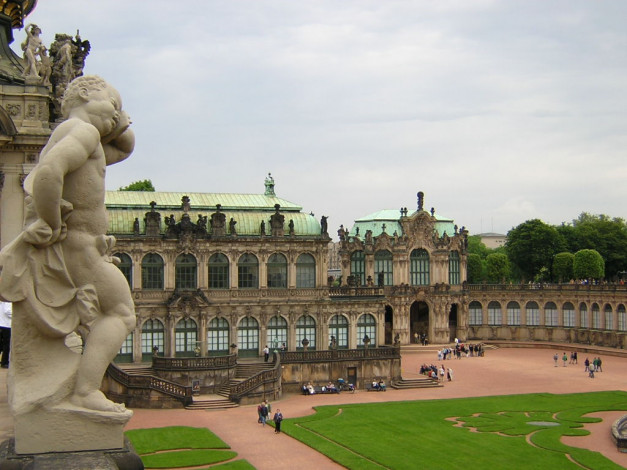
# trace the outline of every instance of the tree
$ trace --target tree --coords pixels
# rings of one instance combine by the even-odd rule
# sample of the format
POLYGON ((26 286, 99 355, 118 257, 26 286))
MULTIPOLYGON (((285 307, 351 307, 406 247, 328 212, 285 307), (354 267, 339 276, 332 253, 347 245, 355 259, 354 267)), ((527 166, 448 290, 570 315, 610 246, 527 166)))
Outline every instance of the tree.
POLYGON ((605 264, 602 256, 595 250, 585 249, 579 251, 574 254, 573 269, 574 277, 578 279, 600 279, 604 277, 605 273, 605 264))
MULTIPOLYGON (((612 218, 606 215, 593 215, 585 212, 572 222, 572 235, 567 238, 569 251, 574 253, 583 249, 592 249, 598 251, 605 261, 605 273, 607 278, 614 279, 618 276, 618 273, 627 269, 627 225, 622 218, 612 218)), ((562 229, 563 234, 567 234, 567 229, 562 229)))
POLYGON ((552 270, 553 276, 553 280, 559 282, 568 282, 569 280, 574 278, 573 271, 573 265, 574 255, 569 252, 562 252, 554 256, 552 270))
POLYGON ((510 261, 518 270, 522 278, 527 280, 534 279, 543 269, 550 270, 553 258, 556 254, 564 250, 564 242, 556 228, 545 223, 538 219, 533 219, 519 225, 508 232, 507 240, 505 246, 510 261))
POLYGON ((486 276, 488 281, 492 283, 503 283, 507 281, 510 275, 510 266, 508 257, 502 253, 490 253, 486 259, 486 276))
POLYGON ((155 189, 151 180, 147 179, 145 180, 140 180, 132 183, 125 187, 120 187, 119 190, 122 191, 137 191, 154 192, 155 189))
POLYGON ((481 257, 478 254, 472 253, 467 256, 467 279, 468 283, 475 284, 481 283, 483 279, 482 273, 483 269, 481 257))
POLYGON ((467 250, 470 255, 470 253, 479 255, 481 259, 485 259, 490 251, 482 241, 480 236, 476 235, 468 236, 468 246, 467 250))

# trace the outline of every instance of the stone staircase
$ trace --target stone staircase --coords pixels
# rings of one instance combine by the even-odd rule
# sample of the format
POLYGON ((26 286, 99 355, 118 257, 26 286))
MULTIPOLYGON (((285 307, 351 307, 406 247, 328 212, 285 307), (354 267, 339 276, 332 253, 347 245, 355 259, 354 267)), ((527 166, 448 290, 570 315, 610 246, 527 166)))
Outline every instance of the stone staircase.
POLYGON ((225 398, 219 395, 201 395, 199 396, 193 396, 193 403, 185 407, 185 409, 190 410, 219 410, 237 407, 240 405, 231 401, 227 398, 225 398))
POLYGON ((230 395, 231 386, 236 385, 256 374, 263 371, 272 369, 274 367, 273 363, 259 362, 242 362, 237 364, 234 376, 229 382, 223 383, 217 393, 219 395, 228 399, 230 395))
POLYGON ((403 389, 426 388, 434 388, 444 386, 439 381, 425 376, 414 379, 401 379, 397 381, 392 381, 390 385, 393 389, 403 389))

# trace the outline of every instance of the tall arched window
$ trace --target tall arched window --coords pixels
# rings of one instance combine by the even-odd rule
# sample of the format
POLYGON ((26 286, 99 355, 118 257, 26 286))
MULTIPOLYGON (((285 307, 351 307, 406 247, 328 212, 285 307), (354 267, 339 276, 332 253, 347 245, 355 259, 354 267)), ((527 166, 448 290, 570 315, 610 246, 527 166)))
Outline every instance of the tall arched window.
POLYGON ((164 287, 164 262, 162 257, 155 253, 147 253, 142 260, 142 288, 146 290, 162 290, 164 287))
POLYGON ((198 346, 197 337, 197 325, 195 321, 189 318, 180 320, 176 325, 175 330, 175 357, 190 357, 194 356, 194 349, 198 346))
POLYGON ((618 331, 627 331, 627 312, 625 306, 626 305, 620 304, 617 309, 618 331))
POLYGON ((606 304, 604 309, 605 325, 605 329, 608 330, 612 330, 613 328, 613 313, 611 305, 607 304, 606 304))
POLYGON ((589 321, 588 307, 585 303, 581 303, 579 308, 580 312, 580 327, 583 328, 590 328, 589 321))
POLYGON ((183 290, 195 290, 197 287, 197 262, 195 257, 190 254, 182 254, 177 257, 175 264, 175 288, 183 290))
POLYGON ((556 304, 553 302, 547 302, 544 309, 545 311, 545 326, 558 326, 558 312, 556 304))
POLYGON ((601 328, 600 315, 600 309, 598 304, 594 303, 592 306, 592 329, 599 329, 601 328))
POLYGON ((208 284, 210 289, 229 289, 229 262, 227 257, 221 253, 215 253, 209 258, 208 267, 208 277, 209 275, 208 284))
POLYGON ((575 320, 576 322, 574 305, 569 302, 565 302, 562 308, 563 310, 563 327, 575 327, 575 320))
POLYGON ((287 259, 282 253, 274 253, 268 258, 267 267, 267 288, 287 288, 287 259))
POLYGON ((259 325, 256 319, 252 317, 243 317, 239 323, 237 330, 239 355, 243 357, 256 357, 259 353, 259 325))
POLYGON ((510 301, 507 305, 507 321, 508 325, 513 326, 519 326, 521 323, 521 314, 520 305, 514 301, 510 301))
POLYGON ((334 336, 336 340, 336 345, 338 349, 348 349, 348 321, 346 317, 342 315, 334 315, 331 319, 329 325, 329 343, 331 344, 332 340, 332 336, 334 336))
POLYGON ((526 304, 526 326, 540 326, 540 313, 538 304, 534 301, 531 301, 526 304))
POLYGON ((351 254, 350 269, 351 274, 355 279, 358 286, 362 286, 365 285, 365 256, 363 251, 356 251, 351 254))
POLYGON ((410 279, 411 285, 430 285, 430 261, 428 252, 423 249, 414 249, 410 256, 410 279))
POLYGON ((376 325, 376 321, 374 316, 370 314, 363 314, 358 318, 357 327, 357 343, 358 347, 365 347, 364 339, 368 338, 370 340, 369 347, 377 347, 376 325))
POLYGON ((114 256, 120 259, 120 263, 118 267, 125 277, 126 278, 130 288, 132 289, 132 259, 128 254, 124 253, 115 253, 114 256))
POLYGON ((245 253, 238 259, 238 287, 243 289, 250 288, 255 289, 259 287, 258 278, 259 267, 257 258, 252 253, 245 253))
POLYGON ((229 336, 229 325, 227 320, 223 318, 213 318, 209 323, 207 335, 208 343, 208 352, 210 356, 229 355, 229 345, 230 341, 229 336))
POLYGON ((316 276, 316 266, 315 259, 311 254, 303 253, 297 258, 296 265, 296 287, 303 288, 315 288, 316 276))
POLYGON ((383 277, 383 286, 389 286, 393 285, 393 256, 391 252, 387 250, 380 250, 374 253, 374 259, 375 265, 374 269, 377 286, 379 282, 379 277, 382 273, 383 277))
POLYGON ((482 312, 482 304, 477 301, 472 301, 469 305, 469 325, 473 326, 474 325, 482 325, 483 321, 482 312))
POLYGON ((488 324, 493 326, 498 325, 502 325, 502 312, 500 303, 495 301, 491 301, 488 305, 488 324))
POLYGON ((277 315, 271 318, 267 326, 267 338, 266 343, 271 350, 277 350, 281 348, 284 343, 287 349, 288 335, 288 326, 287 322, 282 316, 277 315))
POLYGON ((451 251, 449 257, 449 285, 460 285, 460 256, 458 251, 451 251))
POLYGON ((133 361, 133 340, 134 336, 132 331, 126 338, 120 349, 118 354, 115 359, 115 362, 120 363, 129 363, 133 361))
POLYGON ((158 319, 148 319, 142 326, 142 334, 141 338, 142 356, 142 360, 151 360, 153 353, 153 348, 156 346, 160 355, 164 355, 164 325, 158 319))
POLYGON ((298 320, 296 324, 296 349, 303 349, 302 341, 306 338, 309 342, 308 345, 308 349, 316 349, 316 323, 313 317, 309 315, 302 315, 298 320))

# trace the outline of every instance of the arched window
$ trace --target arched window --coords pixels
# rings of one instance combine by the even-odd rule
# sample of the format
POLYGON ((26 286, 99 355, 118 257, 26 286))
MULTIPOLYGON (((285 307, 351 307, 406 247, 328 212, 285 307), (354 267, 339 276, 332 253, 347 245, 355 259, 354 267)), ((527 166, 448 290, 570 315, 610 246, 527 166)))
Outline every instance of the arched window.
POLYGON ((315 288, 316 276, 316 265, 314 257, 308 253, 303 253, 297 258, 296 265, 296 287, 303 288, 315 288))
POLYGON ((600 309, 598 305, 599 304, 594 303, 592 306, 592 329, 599 329, 601 328, 600 315, 600 309))
POLYGON ((423 249, 414 249, 410 256, 410 279, 411 285, 430 285, 430 261, 428 252, 423 249))
POLYGON ((197 325, 195 321, 189 318, 180 320, 176 325, 175 330, 175 357, 191 357, 195 355, 195 349, 198 345, 197 338, 197 325))
POLYGON ((134 336, 132 331, 126 338, 120 349, 118 354, 115 359, 115 363, 129 363, 133 361, 133 340, 134 336))
POLYGON ((374 271, 377 285, 379 285, 379 277, 382 273, 383 277, 383 286, 389 286, 393 285, 393 256, 391 252, 387 250, 380 250, 374 253, 374 263, 375 261, 374 271))
POLYGON ((562 312, 564 316, 564 328, 573 328, 575 325, 575 306, 569 302, 566 302, 562 307, 562 312))
POLYGON ((229 325, 227 320, 223 318, 213 318, 209 323, 207 335, 208 343, 208 352, 210 356, 229 355, 229 325))
POLYGON ((339 349, 348 349, 348 321, 346 317, 342 315, 335 315, 330 319, 329 330, 329 344, 333 343, 332 342, 332 336, 334 336, 336 340, 336 347, 339 349))
POLYGON ((283 317, 276 315, 270 319, 267 328, 267 338, 266 342, 271 350, 279 350, 284 344, 287 350, 288 334, 288 326, 287 322, 283 317))
POLYGON ((183 290, 195 290, 197 287, 197 262, 195 257, 190 254, 182 254, 177 257, 175 264, 175 288, 183 290))
POLYGON ((357 324, 357 343, 358 347, 365 347, 364 341, 366 338, 370 340, 369 347, 377 347, 376 325, 376 321, 374 316, 370 314, 362 314, 359 318, 357 324))
POLYGON ((238 287, 243 289, 250 288, 254 289, 258 288, 258 274, 259 268, 257 259, 252 253, 245 253, 238 259, 238 287))
POLYGON ((162 257, 155 253, 147 253, 142 260, 142 289, 149 290, 162 290, 164 287, 164 262, 162 257))
POLYGON ((287 260, 285 256, 279 253, 274 253, 269 258, 267 264, 267 288, 287 288, 287 260))
POLYGON ((576 321, 574 305, 570 302, 566 302, 563 306, 563 327, 575 327, 575 321, 576 321))
POLYGON ((482 306, 480 302, 476 301, 472 301, 469 305, 469 325, 473 326, 474 325, 482 325, 483 321, 482 312, 482 306))
POLYGON ((308 349, 316 349, 316 323, 313 317, 309 315, 302 315, 298 320, 296 324, 296 349, 303 349, 302 341, 306 338, 309 342, 308 345, 308 349))
POLYGON ((618 330, 622 332, 627 330, 627 314, 625 306, 626 305, 620 304, 617 309, 618 330))
POLYGON ((500 303, 495 301, 491 301, 488 305, 488 325, 502 325, 502 312, 500 303))
POLYGON ((128 254, 124 253, 115 253, 114 256, 120 259, 120 263, 118 267, 125 277, 126 278, 130 288, 132 289, 132 259, 128 254))
POLYGON ((588 308, 586 304, 585 303, 581 303, 579 308, 580 312, 580 327, 583 328, 590 328, 589 321, 588 308))
POLYGON ((209 258, 208 267, 208 284, 210 289, 229 289, 229 260, 223 253, 215 253, 209 258))
POLYGON ((514 301, 510 301, 507 305, 507 321, 508 325, 513 326, 519 326, 521 323, 521 314, 520 305, 514 301))
POLYGON ((356 251, 351 254, 350 269, 351 276, 354 276, 357 286, 361 286, 365 285, 365 256, 363 251, 356 251))
POLYGON ((613 330, 613 313, 611 305, 607 304, 606 304, 604 309, 605 325, 605 329, 608 330, 613 330))
POLYGON ((553 302, 547 302, 544 307, 545 313, 545 326, 558 326, 558 312, 556 304, 553 302))
POLYGON ((252 317, 245 317, 240 320, 237 330, 239 355, 243 357, 255 357, 259 355, 259 325, 256 319, 252 317))
POLYGON ((151 360, 153 353, 153 348, 156 346, 160 355, 164 355, 164 325, 158 319, 148 319, 142 326, 141 346, 142 348, 142 360, 151 360))
POLYGON ((449 285, 460 285, 460 256, 458 251, 451 251, 449 257, 449 285))
POLYGON ((540 326, 540 313, 538 303, 531 301, 526 304, 526 326, 540 326))

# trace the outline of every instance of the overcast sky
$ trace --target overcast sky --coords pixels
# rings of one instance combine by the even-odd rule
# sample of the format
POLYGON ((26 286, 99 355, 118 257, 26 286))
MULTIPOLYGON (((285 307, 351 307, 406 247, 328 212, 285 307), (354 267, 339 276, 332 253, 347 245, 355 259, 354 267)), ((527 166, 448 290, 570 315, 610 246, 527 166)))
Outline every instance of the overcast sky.
MULTIPOLYGON (((329 232, 377 210, 405 207, 415 211, 417 190, 425 192, 425 205, 467 227, 472 233, 505 232, 528 219, 539 218, 552 225, 571 221, 583 211, 627 219, 627 2, 623 0, 503 0, 311 1, 276 0, 149 0, 41 0, 26 21, 40 25, 45 44, 51 44, 55 33, 79 33, 93 45, 84 73, 100 75, 117 87, 133 120, 138 143, 132 158, 108 169, 108 190, 139 180, 151 179, 158 191, 262 193, 267 172, 274 176, 278 196, 303 206, 304 211, 329 216, 329 232)), ((16 30, 13 50, 17 52, 26 33, 16 30)))

